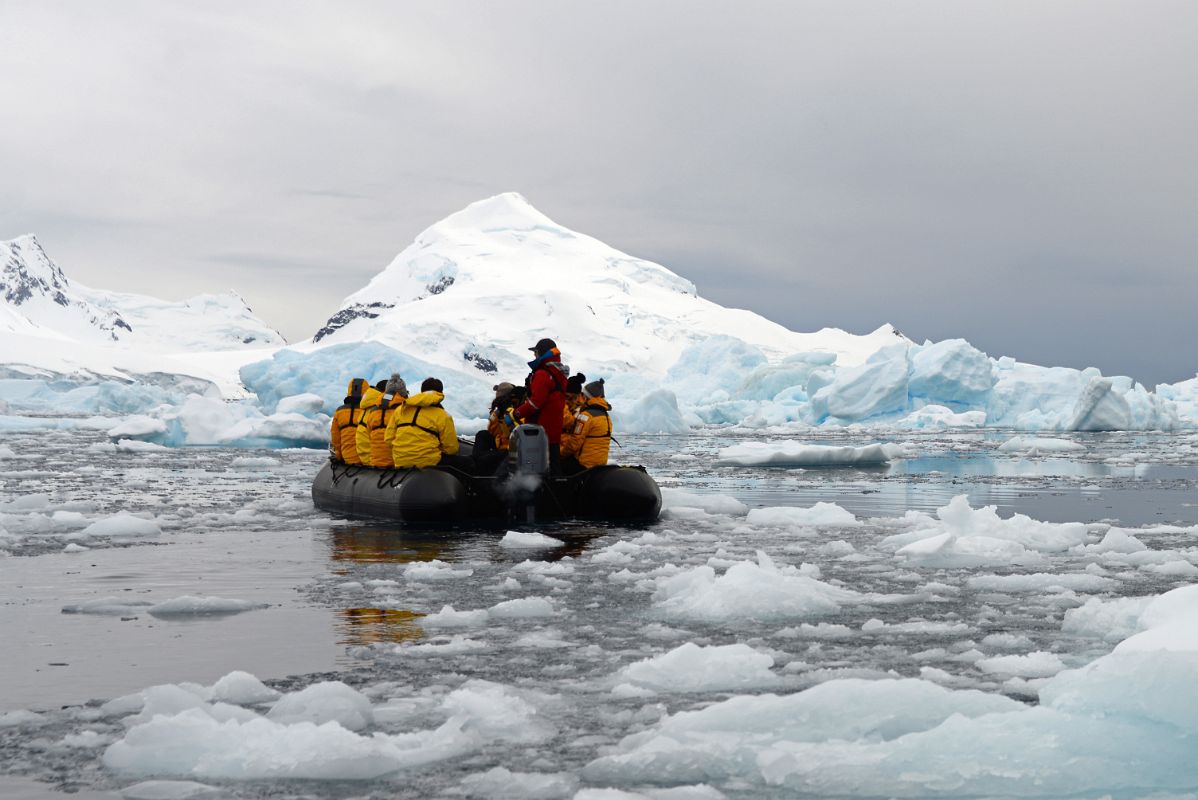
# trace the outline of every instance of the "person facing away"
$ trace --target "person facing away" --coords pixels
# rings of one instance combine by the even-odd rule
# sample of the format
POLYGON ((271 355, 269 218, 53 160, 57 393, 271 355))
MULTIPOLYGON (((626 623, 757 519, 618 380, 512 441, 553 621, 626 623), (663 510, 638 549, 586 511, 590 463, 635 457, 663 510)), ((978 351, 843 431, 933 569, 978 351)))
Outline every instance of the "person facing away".
MULTIPOLYGON (((386 437, 389 421, 395 410, 402 405, 408 395, 406 385, 399 373, 393 373, 388 381, 382 382, 377 386, 381 391, 374 405, 366 410, 358 429, 356 443, 360 455, 365 452, 371 466, 385 469, 393 466, 391 443, 386 437)), ((363 407, 368 402, 364 396, 363 407)))
POLYGON ((347 394, 342 405, 336 409, 332 418, 330 434, 330 448, 333 459, 349 464, 362 464, 354 443, 354 436, 362 414, 360 404, 364 391, 369 388, 366 379, 355 378, 350 380, 347 389, 347 394))
POLYGON ((363 439, 362 426, 371 410, 376 408, 382 396, 386 381, 381 379, 373 386, 368 386, 361 398, 359 405, 362 412, 355 430, 354 447, 359 459, 359 463, 365 466, 373 466, 369 446, 363 447, 363 439))
POLYGON ((459 445, 453 418, 441 405, 444 398, 444 389, 441 380, 430 377, 423 380, 420 393, 411 396, 390 415, 385 434, 391 441, 394 468, 422 468, 435 466, 442 463, 468 470, 470 460, 457 457, 459 445))
POLYGON ((582 373, 577 373, 569 376, 566 385, 566 401, 563 411, 563 437, 573 428, 576 414, 584 404, 583 387, 586 382, 586 376, 582 373))
POLYGON ((611 407, 604 397, 604 379, 586 384, 583 390, 584 404, 575 417, 575 423, 572 429, 563 435, 561 453, 563 458, 562 469, 567 474, 607 464, 608 460, 613 429, 610 414, 611 407))
POLYGON ((560 446, 565 403, 566 377, 561 367, 560 351, 552 339, 543 338, 532 347, 534 358, 529 364, 531 372, 526 381, 529 396, 514 412, 513 419, 539 425, 544 429, 549 448, 551 471, 558 472, 560 457, 560 446))

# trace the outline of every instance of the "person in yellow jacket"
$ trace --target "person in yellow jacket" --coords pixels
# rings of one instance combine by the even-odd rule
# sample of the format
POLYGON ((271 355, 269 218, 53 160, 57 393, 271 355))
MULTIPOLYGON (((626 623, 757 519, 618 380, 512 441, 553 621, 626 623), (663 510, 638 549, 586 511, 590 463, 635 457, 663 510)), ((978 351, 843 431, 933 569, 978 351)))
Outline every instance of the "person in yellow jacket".
POLYGON ((357 449, 364 462, 376 468, 390 469, 393 465, 390 439, 387 438, 388 424, 395 410, 402 406, 408 394, 406 385, 399 373, 393 373, 389 381, 379 383, 375 388, 381 390, 373 399, 369 392, 363 397, 362 406, 366 409, 357 431, 357 449))
POLYGON ((459 446, 453 418, 441 405, 444 398, 444 389, 441 380, 430 377, 423 381, 420 392, 408 398, 402 406, 391 415, 387 425, 386 434, 391 439, 393 463, 396 468, 422 468, 440 465, 452 466, 467 472, 472 471, 472 459, 457 455, 459 446))
POLYGON ((585 384, 583 390, 584 404, 575 417, 574 426, 563 434, 561 448, 563 473, 568 474, 607 464, 613 430, 610 415, 611 408, 604 396, 604 379, 585 384))
POLYGON ((369 388, 366 379, 354 378, 349 383, 343 405, 337 408, 332 418, 330 433, 330 449, 334 460, 350 464, 358 464, 362 463, 355 445, 356 428, 362 417, 360 404, 364 391, 369 388))
POLYGON ((362 465, 373 466, 370 456, 369 437, 364 437, 362 425, 370 411, 378 406, 383 394, 382 390, 385 385, 386 381, 380 381, 372 387, 367 387, 360 401, 359 406, 362 412, 355 430, 355 450, 362 465))

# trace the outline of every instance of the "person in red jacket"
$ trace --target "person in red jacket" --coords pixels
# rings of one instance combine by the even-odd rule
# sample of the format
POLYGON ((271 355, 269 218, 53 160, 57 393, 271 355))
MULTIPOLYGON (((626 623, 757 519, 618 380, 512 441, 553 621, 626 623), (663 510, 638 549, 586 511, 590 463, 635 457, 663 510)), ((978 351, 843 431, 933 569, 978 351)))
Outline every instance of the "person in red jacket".
POLYGON ((549 446, 551 472, 557 475, 559 468, 563 415, 566 399, 567 378, 561 367, 560 351, 552 339, 543 338, 530 348, 535 358, 528 362, 531 372, 526 381, 528 392, 527 400, 514 410, 514 417, 522 422, 539 425, 544 429, 549 446))

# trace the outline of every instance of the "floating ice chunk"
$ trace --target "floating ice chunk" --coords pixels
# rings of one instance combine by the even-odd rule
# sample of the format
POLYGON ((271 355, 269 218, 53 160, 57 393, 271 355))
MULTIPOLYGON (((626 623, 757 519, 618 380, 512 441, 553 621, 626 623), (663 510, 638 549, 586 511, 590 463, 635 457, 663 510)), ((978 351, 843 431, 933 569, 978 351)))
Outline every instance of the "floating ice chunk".
POLYGON ((905 416, 892 422, 895 428, 906 430, 938 430, 950 428, 980 428, 986 425, 986 411, 974 410, 957 413, 944 405, 930 404, 915 409, 905 416))
POLYGON ((164 618, 175 617, 218 615, 230 615, 252 610, 267 608, 268 604, 251 602, 244 600, 205 596, 184 595, 154 604, 145 610, 151 615, 164 618))
POLYGON ((747 645, 740 643, 722 646, 701 646, 688 642, 664 654, 639 661, 625 667, 617 674, 616 679, 658 692, 692 692, 725 691, 773 687, 779 683, 779 678, 771 670, 774 664, 773 656, 758 652, 747 645))
POLYGON ((565 542, 560 539, 533 532, 507 531, 498 544, 502 547, 512 549, 522 549, 526 548, 539 549, 555 548, 564 546, 565 542))
POLYGON ((496 767, 484 772, 470 775, 462 780, 461 787, 468 797, 481 797, 490 800, 558 800, 575 796, 578 786, 578 779, 569 773, 525 773, 513 772, 503 767, 496 767))
POLYGON ((489 612, 485 609, 462 611, 456 611, 452 605, 445 605, 439 612, 426 615, 418 620, 419 624, 426 627, 473 627, 485 625, 490 617, 489 612))
POLYGON ((1117 553, 1126 554, 1146 551, 1149 547, 1134 536, 1119 528, 1110 528, 1098 544, 1085 546, 1088 552, 1103 553, 1117 553))
POLYGON ((725 622, 750 619, 755 620, 804 619, 835 613, 842 605, 861 601, 862 595, 808 577, 792 566, 778 567, 763 551, 758 551, 757 562, 738 562, 718 577, 712 567, 704 565, 659 580, 652 598, 657 612, 668 619, 688 621, 725 622))
POLYGON ((221 793, 219 788, 202 783, 190 781, 151 780, 138 783, 120 790, 121 796, 127 800, 193 800, 193 798, 206 798, 221 793))
POLYGON ((554 729, 543 717, 539 708, 527 697, 499 684, 483 680, 469 680, 459 689, 447 694, 441 706, 461 727, 463 731, 486 740, 499 739, 509 743, 535 743, 545 741, 553 735, 554 729))
POLYGON ((104 765, 121 774, 240 780, 266 779, 369 780, 403 769, 459 756, 475 746, 476 739, 462 732, 460 721, 450 721, 436 730, 394 735, 362 736, 333 721, 319 725, 305 721, 287 724, 264 718, 219 721, 200 709, 192 709, 170 716, 158 716, 131 729, 122 740, 112 743, 102 756, 104 765))
POLYGON ((287 694, 278 699, 266 715, 270 719, 278 723, 289 725, 299 722, 308 722, 319 725, 333 721, 348 730, 360 730, 372 724, 373 718, 371 703, 367 697, 340 681, 329 681, 311 685, 299 691, 287 694))
POLYGON ((44 719, 43 715, 37 712, 23 709, 16 710, 0 713, 0 728, 24 726, 32 725, 41 723, 44 719))
POLYGON ((1019 513, 1006 520, 999 517, 995 505, 972 510, 965 495, 959 495, 936 511, 936 518, 910 511, 900 523, 913 529, 908 532, 889 536, 881 540, 881 546, 891 548, 902 558, 922 566, 942 568, 1034 564, 1040 560, 1040 553, 1060 553, 1087 542, 1088 528, 1082 523, 1049 523, 1037 521, 1019 513))
POLYGON ((253 704, 274 701, 280 698, 280 692, 265 685, 255 675, 242 671, 232 671, 221 678, 211 687, 209 700, 241 705, 253 704))
POLYGON ((454 569, 450 563, 434 559, 427 562, 417 562, 406 565, 404 569, 404 577, 409 580, 422 581, 438 581, 469 577, 474 574, 472 569, 454 569))
POLYGON ((1084 451, 1085 446, 1077 442, 1055 438, 1020 436, 1015 436, 1008 440, 998 447, 999 452, 1009 452, 1036 455, 1043 453, 1062 453, 1084 451))
POLYGON ((718 494, 697 494, 670 487, 662 487, 663 509, 684 507, 689 508, 698 508, 710 514, 724 514, 736 516, 744 516, 748 511, 748 507, 743 503, 730 496, 718 494))
POLYGON ((904 456, 904 451, 900 445, 875 443, 859 447, 806 444, 798 442, 747 442, 721 449, 718 453, 716 464, 747 466, 830 467, 853 466, 879 466, 904 456))
POLYGON ((487 649, 487 645, 483 642, 470 639, 462 635, 454 635, 445 640, 413 645, 402 645, 395 648, 394 652, 398 654, 424 656, 454 656, 467 654, 487 649))
POLYGON ((16 458, 16 452, 12 448, 5 445, 0 445, 0 459, 7 459, 16 458))
POLYGON ((114 451, 118 452, 137 453, 160 452, 170 449, 163 445, 152 442, 133 439, 119 439, 114 446, 114 451))
POLYGON ((1069 591, 1098 592, 1113 589, 1119 585, 1119 581, 1102 576, 1085 573, 1036 573, 1019 575, 980 575, 969 578, 966 582, 967 587, 973 590, 1006 593, 1069 591))
POLYGON ((488 609, 489 614, 496 619, 521 619, 538 618, 551 616, 555 613, 552 599, 545 597, 529 597, 503 601, 488 609))
POLYGON ((981 659, 975 662, 975 666, 985 672, 1025 678, 1038 678, 1051 677, 1064 669, 1065 665, 1056 654, 1043 651, 1037 651, 1024 655, 1007 655, 981 659))
POLYGON ((124 439, 140 439, 167 433, 167 425, 163 420, 145 415, 135 415, 125 419, 107 431, 107 435, 113 440, 124 439))
POLYGON ((61 608, 62 613, 71 614, 90 614, 99 615, 130 616, 147 611, 154 604, 149 601, 138 601, 110 596, 75 604, 70 604, 61 608))
POLYGON ((82 537, 138 538, 155 537, 161 535, 162 531, 158 523, 152 519, 148 519, 122 511, 114 515, 90 524, 79 533, 82 537))
POLYGON ((858 527, 863 524, 850 512, 834 503, 817 502, 809 508, 784 506, 752 509, 747 514, 746 522, 750 525, 773 527, 858 527))
MULTIPOLYGON (((1023 709, 1018 701, 973 690, 953 691, 921 679, 883 680, 838 679, 789 695, 738 696, 696 711, 684 711, 664 718, 655 729, 623 739, 618 753, 591 761, 582 772, 584 780, 628 785, 665 779, 671 782, 723 780, 745 774, 751 776, 771 761, 764 758, 781 744, 868 741, 892 741, 917 732, 932 729, 953 717, 968 718, 1023 709)), ((845 762, 836 758, 835 764, 844 770, 845 762)))
POLYGON ((251 471, 256 470, 269 469, 280 466, 283 463, 278 459, 271 457, 236 457, 229 463, 228 468, 232 470, 244 470, 251 471))

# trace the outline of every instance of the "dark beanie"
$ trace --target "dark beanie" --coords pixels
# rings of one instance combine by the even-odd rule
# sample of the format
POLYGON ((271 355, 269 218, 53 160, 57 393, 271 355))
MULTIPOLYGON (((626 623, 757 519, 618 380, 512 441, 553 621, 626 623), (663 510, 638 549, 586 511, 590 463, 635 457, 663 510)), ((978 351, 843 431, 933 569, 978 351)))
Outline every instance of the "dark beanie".
POLYGON ((436 378, 430 377, 424 380, 421 386, 421 392, 433 391, 443 393, 444 389, 442 381, 436 378))
POLYGON ((604 379, 602 379, 586 384, 583 391, 587 397, 604 397, 604 379))
POLYGON ((577 373, 568 378, 567 383, 567 393, 581 393, 586 379, 585 373, 577 373))

